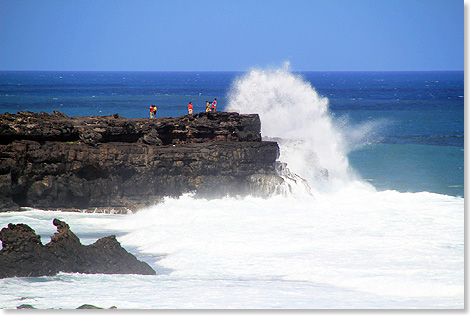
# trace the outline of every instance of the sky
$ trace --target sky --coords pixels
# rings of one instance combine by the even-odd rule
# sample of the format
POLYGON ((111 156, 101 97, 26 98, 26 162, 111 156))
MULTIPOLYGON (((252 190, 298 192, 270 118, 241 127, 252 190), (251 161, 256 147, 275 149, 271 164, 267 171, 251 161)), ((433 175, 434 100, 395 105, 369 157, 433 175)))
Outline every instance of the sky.
POLYGON ((0 70, 135 71, 246 71, 255 67, 277 67, 288 61, 294 71, 387 71, 464 70, 464 0, 458 0, 130 0, 126 1, 118 0, 0 0, 0 70))

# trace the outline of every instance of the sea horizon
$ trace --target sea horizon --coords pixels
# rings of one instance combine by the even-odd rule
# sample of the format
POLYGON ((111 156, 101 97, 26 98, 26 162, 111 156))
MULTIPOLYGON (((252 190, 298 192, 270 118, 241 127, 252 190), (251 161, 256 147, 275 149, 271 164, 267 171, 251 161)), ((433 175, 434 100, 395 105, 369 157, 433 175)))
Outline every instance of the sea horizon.
MULTIPOLYGON (((185 73, 186 72, 190 73, 195 72, 232 72, 243 73, 248 72, 258 68, 254 67, 252 69, 240 70, 0 70, 0 72, 181 72, 185 73)), ((379 73, 388 72, 431 72, 429 73, 438 72, 465 72, 465 70, 455 70, 449 69, 451 70, 290 70, 294 73, 301 72, 338 72, 342 73, 353 72, 379 73)))

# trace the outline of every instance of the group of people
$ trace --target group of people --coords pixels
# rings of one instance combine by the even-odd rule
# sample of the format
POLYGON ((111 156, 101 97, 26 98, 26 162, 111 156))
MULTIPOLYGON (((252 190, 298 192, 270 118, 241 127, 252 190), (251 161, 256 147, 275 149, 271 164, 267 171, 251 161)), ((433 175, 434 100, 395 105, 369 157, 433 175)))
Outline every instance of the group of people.
MULTIPOLYGON (((217 103, 217 99, 215 98, 213 102, 206 101, 206 112, 210 112, 211 111, 215 112, 216 111, 217 103)), ((188 107, 188 113, 191 114, 193 113, 193 107, 192 102, 189 102, 188 107)))
MULTIPOLYGON (((216 111, 217 103, 217 99, 215 98, 213 102, 206 101, 206 112, 210 112, 211 111, 215 112, 216 111)), ((157 116, 157 107, 154 105, 150 105, 150 118, 156 118, 157 116)), ((193 106, 192 102, 189 102, 188 107, 188 112, 189 114, 193 114, 193 106)))

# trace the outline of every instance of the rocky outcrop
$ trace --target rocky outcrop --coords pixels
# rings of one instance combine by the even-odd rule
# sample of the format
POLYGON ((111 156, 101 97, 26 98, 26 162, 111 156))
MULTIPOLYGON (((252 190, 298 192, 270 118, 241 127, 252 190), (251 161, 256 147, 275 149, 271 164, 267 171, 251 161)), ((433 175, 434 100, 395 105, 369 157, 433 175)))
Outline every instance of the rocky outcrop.
POLYGON ((13 277, 29 277, 52 276, 60 272, 118 274, 134 274, 155 275, 155 271, 147 264, 141 261, 121 247, 114 235, 99 239, 93 244, 85 246, 81 244, 79 238, 73 233, 65 222, 54 218, 53 223, 57 228, 57 232, 51 237, 51 241, 45 245, 41 244, 40 236, 26 224, 9 224, 7 228, 3 228, 0 232, 0 239, 3 245, 0 255, 0 278, 13 277))
POLYGON ((19 112, 18 114, 0 114, 0 211, 17 210, 21 207, 32 207, 44 209, 91 209, 95 208, 136 209, 157 203, 163 196, 178 196, 184 193, 194 192, 196 196, 209 198, 227 195, 266 194, 267 188, 259 189, 260 177, 280 179, 276 175, 274 166, 279 150, 276 142, 261 141, 259 115, 241 115, 237 113, 213 112, 188 115, 172 118, 144 119, 126 119, 118 116, 70 117, 58 112, 52 114, 42 113, 19 112))
MULTIPOLYGON (((102 307, 98 307, 90 304, 84 304, 80 306, 75 309, 103 309, 102 307)), ((36 309, 35 307, 29 304, 23 304, 19 306, 18 305, 17 309, 36 309)), ((117 309, 117 307, 113 306, 112 306, 108 309, 117 309)))

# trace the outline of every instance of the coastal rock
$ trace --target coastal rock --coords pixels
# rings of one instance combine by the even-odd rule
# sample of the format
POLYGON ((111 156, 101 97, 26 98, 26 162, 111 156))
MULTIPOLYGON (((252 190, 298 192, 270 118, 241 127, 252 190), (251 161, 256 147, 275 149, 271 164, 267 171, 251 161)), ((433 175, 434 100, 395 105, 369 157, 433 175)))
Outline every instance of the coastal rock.
POLYGON ((28 277, 51 276, 55 275, 59 272, 97 273, 112 274, 134 274, 155 275, 155 271, 147 264, 141 261, 121 247, 114 235, 102 238, 90 245, 82 245, 79 239, 70 229, 67 223, 54 218, 53 223, 57 228, 57 232, 51 237, 50 243, 43 245, 39 237, 32 228, 24 224, 9 224, 7 228, 3 228, 0 232, 0 239, 3 245, 0 255, 0 278, 13 277, 28 277))
POLYGON ((79 309, 104 309, 100 307, 99 307, 89 304, 84 304, 76 308, 79 309))
MULTIPOLYGON (((103 309, 102 307, 98 307, 90 304, 84 304, 80 306, 75 309, 103 309)), ((23 304, 19 306, 18 305, 17 309, 36 309, 35 307, 29 304, 23 304)), ((113 306, 112 306, 108 309, 117 309, 117 307, 113 306)))
POLYGON ((18 305, 17 309, 36 309, 36 308, 29 304, 23 304, 19 306, 18 305))
POLYGON ((277 142, 261 141, 260 122, 258 114, 242 115, 237 113, 211 112, 155 119, 125 119, 116 114, 111 116, 69 117, 59 112, 43 113, 20 112, 16 114, 0 114, 0 211, 19 210, 21 206, 45 209, 129 209, 134 210, 157 203, 165 196, 179 196, 185 193, 194 193, 196 197, 212 198, 228 195, 263 195, 271 189, 256 190, 253 184, 253 176, 276 176, 275 162, 279 154, 277 142))

